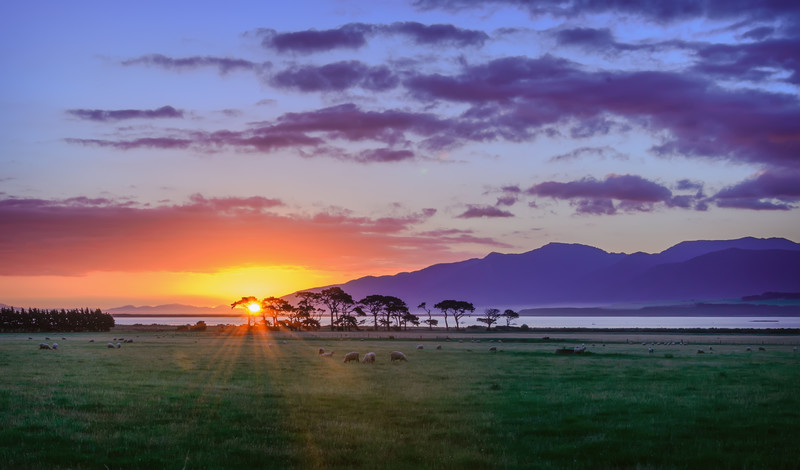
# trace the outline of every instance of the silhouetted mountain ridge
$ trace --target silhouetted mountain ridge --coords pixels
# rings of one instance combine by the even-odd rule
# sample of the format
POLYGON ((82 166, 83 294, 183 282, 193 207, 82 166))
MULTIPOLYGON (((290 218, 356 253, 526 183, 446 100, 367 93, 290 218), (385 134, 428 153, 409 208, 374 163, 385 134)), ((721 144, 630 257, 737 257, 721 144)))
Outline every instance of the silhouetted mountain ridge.
MULTIPOLYGON (((430 305, 445 299, 467 300, 477 306, 518 307, 533 307, 551 305, 601 305, 609 303, 703 299, 734 298, 766 292, 791 292, 800 289, 800 244, 781 238, 762 239, 747 237, 734 240, 703 240, 682 242, 659 253, 609 253, 598 248, 579 244, 550 243, 532 251, 515 254, 491 253, 484 257, 459 262, 433 265, 417 271, 377 277, 369 276, 337 285, 358 300, 371 294, 393 295, 402 298, 413 307, 424 301, 430 305)), ((318 291, 325 287, 307 290, 318 291)))

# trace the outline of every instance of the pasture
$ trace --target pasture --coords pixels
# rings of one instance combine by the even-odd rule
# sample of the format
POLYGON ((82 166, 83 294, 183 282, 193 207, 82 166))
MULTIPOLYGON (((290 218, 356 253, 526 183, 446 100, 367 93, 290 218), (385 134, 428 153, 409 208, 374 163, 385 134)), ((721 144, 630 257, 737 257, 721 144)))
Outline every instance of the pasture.
POLYGON ((472 342, 470 335, 450 335, 454 339, 370 337, 264 333, 240 335, 214 332, 113 331, 109 333, 50 334, 60 345, 57 351, 37 349, 45 334, 4 334, 0 338, 0 469, 219 469, 224 468, 413 469, 800 468, 800 354, 792 349, 800 337, 754 337, 749 352, 742 338, 681 336, 689 345, 654 345, 650 342, 679 341, 679 336, 659 334, 630 341, 630 335, 580 335, 544 340, 533 334, 519 338, 480 334, 481 343, 472 342), (375 364, 342 363, 348 351, 376 352, 375 364), (555 355, 556 348, 587 344, 585 354, 555 355), (120 335, 134 340, 118 348, 107 349, 107 343, 120 335), (390 351, 404 351, 409 361, 389 363, 390 351), (318 348, 335 351, 332 358, 319 357, 318 348))

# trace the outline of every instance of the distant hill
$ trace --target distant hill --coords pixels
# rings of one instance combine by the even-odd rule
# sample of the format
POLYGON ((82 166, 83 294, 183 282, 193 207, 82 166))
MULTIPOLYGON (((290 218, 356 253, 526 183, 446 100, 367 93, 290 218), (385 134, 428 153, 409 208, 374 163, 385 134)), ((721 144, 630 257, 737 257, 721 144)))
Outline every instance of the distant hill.
POLYGON ((135 315, 165 316, 174 315, 201 316, 223 316, 230 315, 234 316, 241 315, 240 312, 233 311, 228 305, 222 305, 214 307, 202 307, 179 304, 166 304, 155 306, 138 306, 128 305, 109 309, 105 312, 114 315, 124 314, 135 315))
MULTIPOLYGON (((594 247, 577 244, 551 243, 535 250, 518 254, 491 253, 483 258, 431 266, 417 271, 379 277, 369 276, 338 285, 357 300, 371 294, 393 295, 403 299, 412 308, 424 301, 430 305, 445 299, 465 300, 482 307, 490 306, 515 308, 561 305, 600 305, 612 303, 716 299, 735 298, 767 292, 795 292, 800 290, 800 244, 781 238, 761 239, 749 237, 733 240, 710 240, 682 242, 660 253, 609 253, 594 247)), ((320 291, 323 286, 307 290, 320 291)))

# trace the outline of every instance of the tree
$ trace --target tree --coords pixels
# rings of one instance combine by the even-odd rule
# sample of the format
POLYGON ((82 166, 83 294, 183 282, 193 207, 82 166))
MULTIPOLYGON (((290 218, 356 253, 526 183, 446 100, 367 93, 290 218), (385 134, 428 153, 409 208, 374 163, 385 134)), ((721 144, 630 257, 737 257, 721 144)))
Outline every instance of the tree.
POLYGON ((339 323, 339 317, 343 315, 348 315, 356 305, 351 296, 339 287, 332 287, 320 291, 319 296, 320 302, 328 309, 330 316, 330 323, 332 332, 339 323))
POLYGON ((434 305, 434 307, 440 310, 444 316, 447 331, 449 331, 449 325, 447 320, 448 316, 448 312, 452 315, 456 323, 456 329, 459 330, 459 320, 468 312, 474 312, 474 307, 470 302, 451 300, 444 300, 434 305))
POLYGON ((298 304, 289 315, 289 320, 290 328, 297 329, 303 328, 309 330, 315 330, 320 328, 320 320, 322 311, 318 306, 320 302, 320 294, 312 292, 300 292, 295 295, 299 298, 298 304))
POLYGON ((485 310, 485 316, 481 318, 477 318, 477 321, 482 322, 487 324, 487 330, 491 330, 491 325, 497 322, 500 315, 500 310, 496 308, 489 308, 485 310))
POLYGON ((365 311, 365 314, 372 315, 374 323, 374 330, 378 330, 379 315, 384 311, 386 304, 386 296, 374 294, 366 297, 358 302, 365 311))
POLYGON ((429 326, 429 329, 432 329, 433 327, 438 325, 438 320, 432 318, 431 309, 428 308, 426 302, 422 302, 417 308, 419 308, 423 310, 427 313, 428 317, 428 319, 423 321, 429 326))
POLYGON ((503 312, 502 316, 505 318, 506 322, 506 326, 509 327, 511 326, 511 322, 516 319, 520 317, 519 313, 518 313, 511 309, 507 309, 503 312))
POLYGON ((262 300, 260 304, 262 313, 262 317, 266 325, 268 323, 266 318, 268 314, 272 319, 272 326, 276 328, 279 324, 279 317, 288 315, 294 308, 288 301, 273 296, 262 300))
POLYGON ((258 312, 258 309, 260 309, 260 303, 256 297, 253 296, 243 297, 239 300, 232 303, 230 308, 241 307, 246 311, 248 327, 250 327, 250 319, 253 314, 258 312))

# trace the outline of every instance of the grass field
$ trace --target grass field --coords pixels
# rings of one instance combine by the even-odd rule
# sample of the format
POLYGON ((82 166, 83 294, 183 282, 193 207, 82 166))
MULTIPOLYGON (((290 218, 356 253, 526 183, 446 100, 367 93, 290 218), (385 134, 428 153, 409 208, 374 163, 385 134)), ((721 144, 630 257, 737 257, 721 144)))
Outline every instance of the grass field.
MULTIPOLYGON (((59 351, 37 350, 45 334, 0 334, 0 469, 161 469, 282 468, 340 469, 695 468, 800 468, 800 353, 791 350, 800 338, 755 338, 752 351, 747 352, 740 338, 716 338, 711 352, 706 338, 688 338, 690 346, 656 345, 652 354, 639 341, 628 344, 625 335, 545 340, 535 335, 490 343, 488 334, 478 343, 465 340, 348 338, 277 335, 114 331, 110 333, 58 334, 59 351), (347 351, 377 352, 376 364, 341 363, 347 351), (555 355, 554 349, 586 342, 589 352, 581 355, 555 355), (135 342, 108 350, 106 342, 122 334, 135 342), (409 362, 389 363, 389 351, 405 351, 409 362), (319 347, 336 351, 333 359, 317 357, 319 347)), ((651 341, 678 341, 678 336, 657 335, 651 341)))

